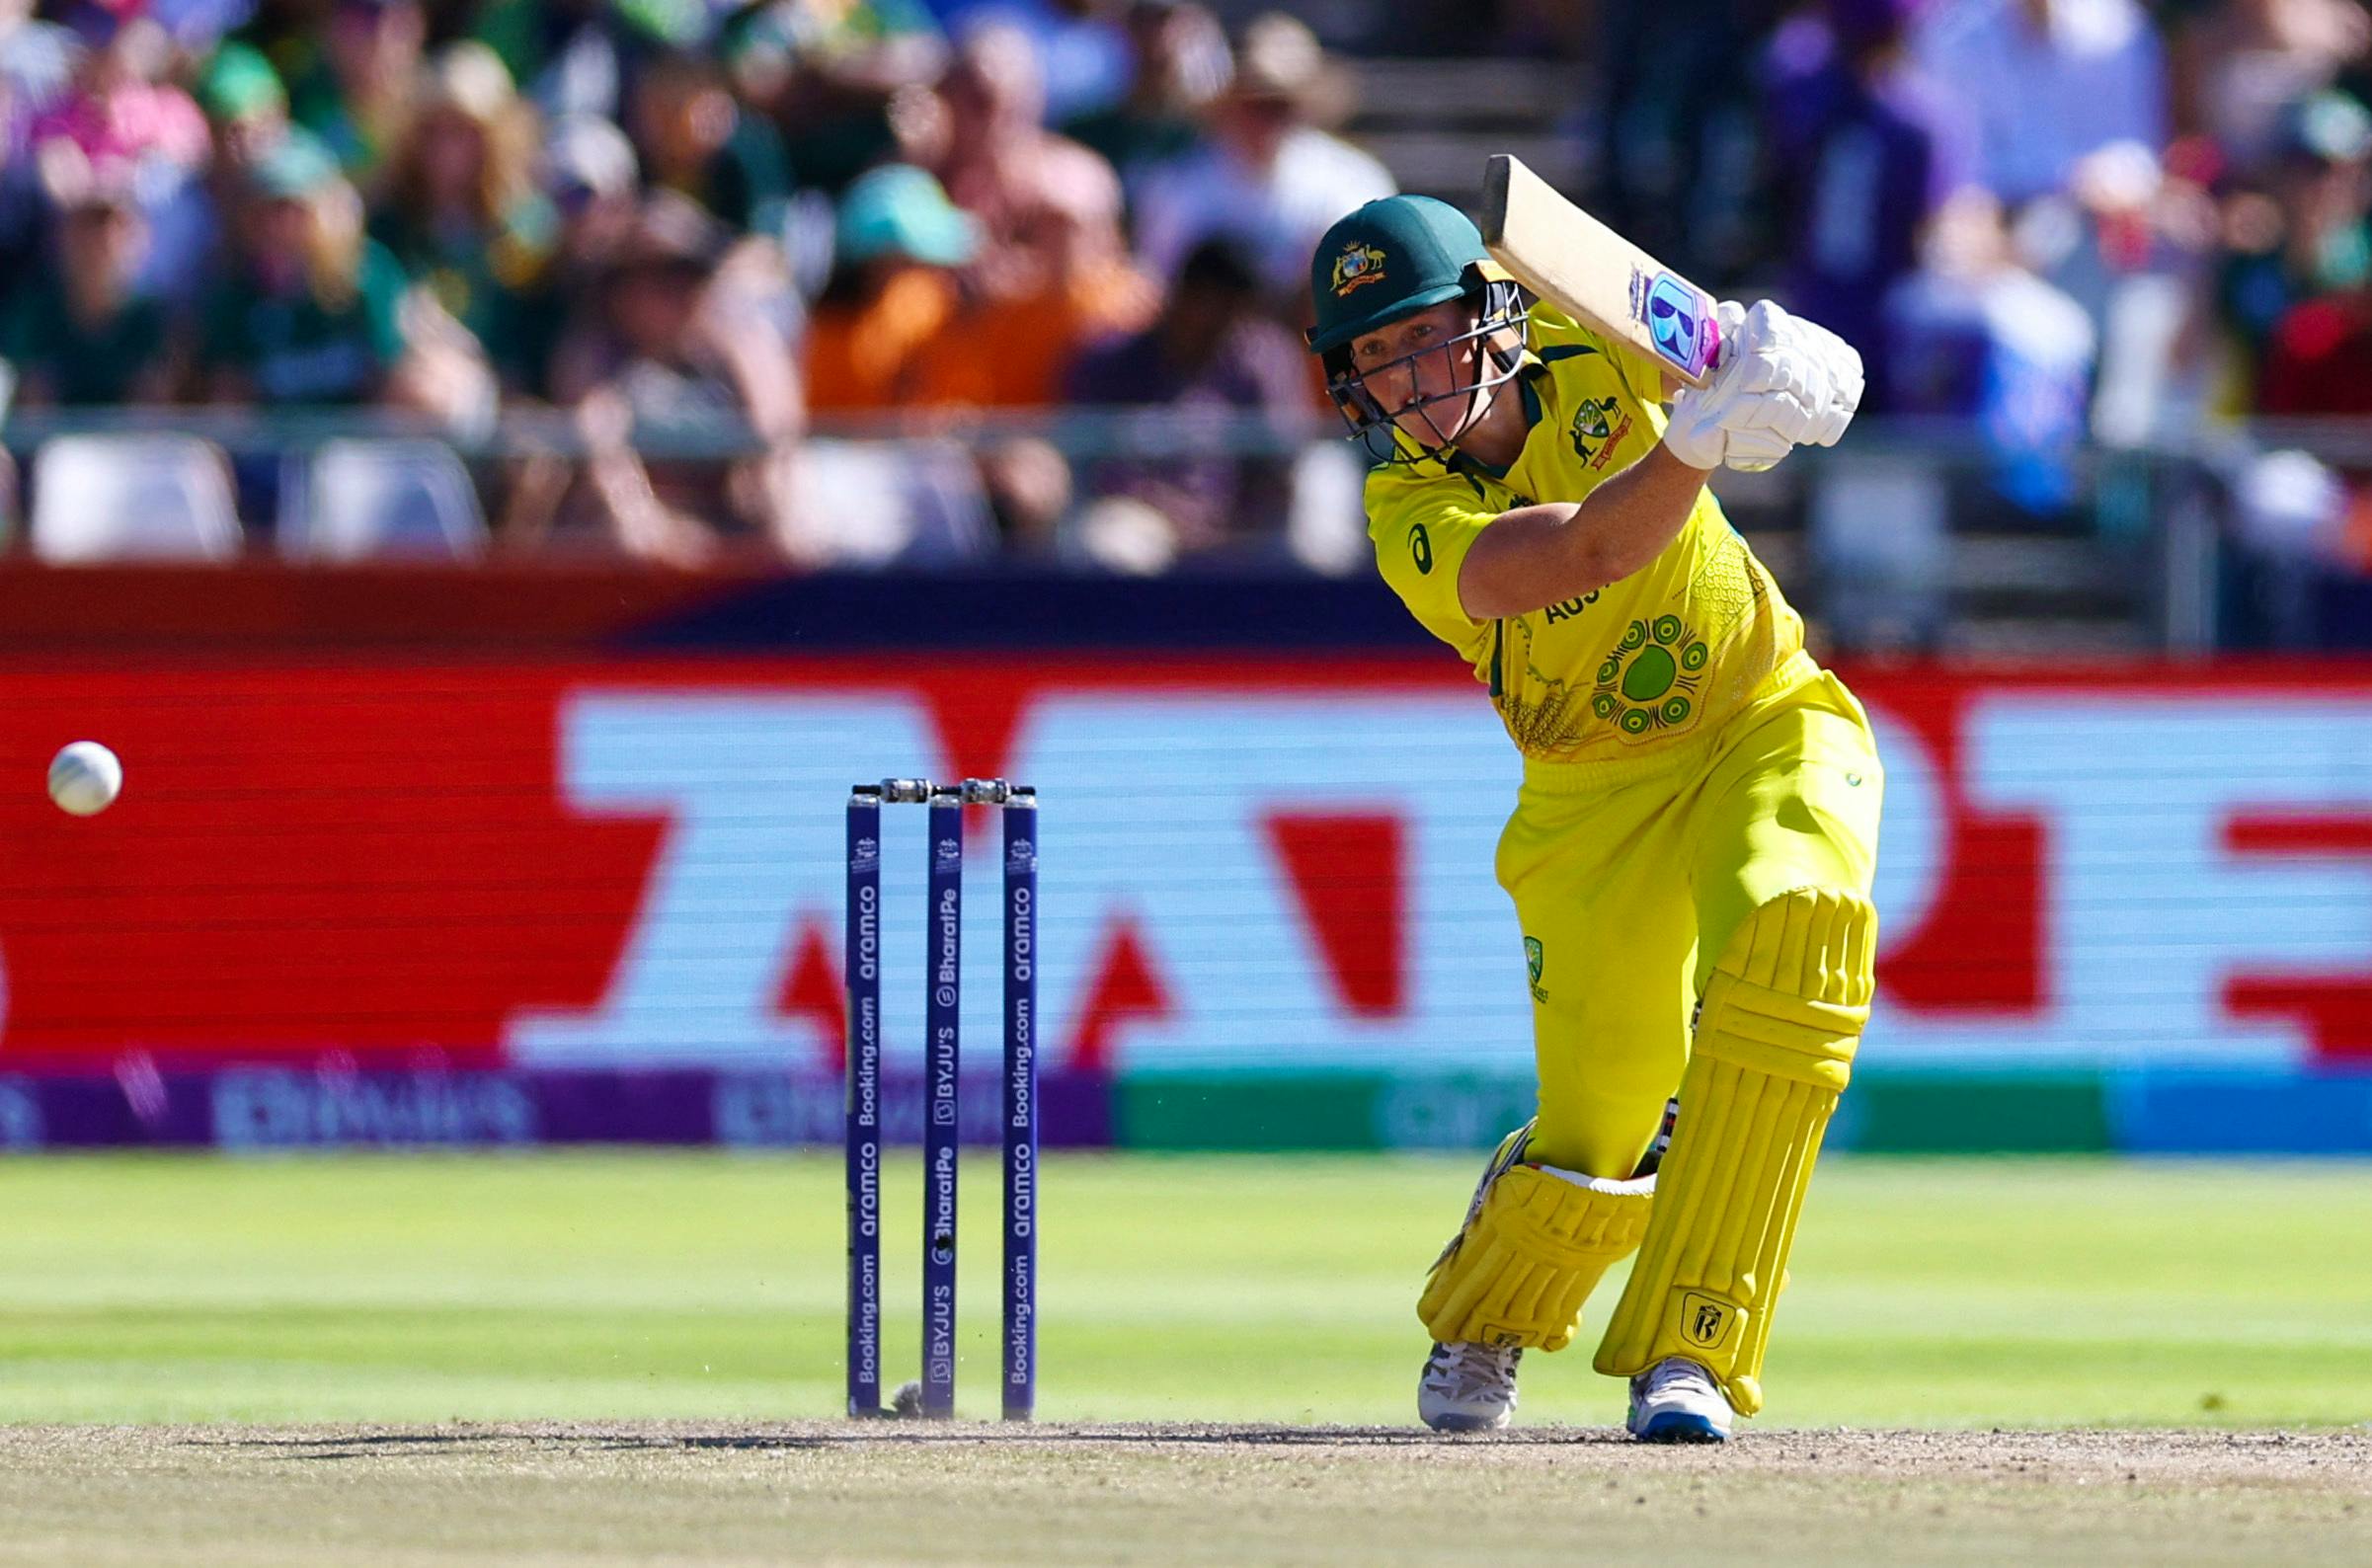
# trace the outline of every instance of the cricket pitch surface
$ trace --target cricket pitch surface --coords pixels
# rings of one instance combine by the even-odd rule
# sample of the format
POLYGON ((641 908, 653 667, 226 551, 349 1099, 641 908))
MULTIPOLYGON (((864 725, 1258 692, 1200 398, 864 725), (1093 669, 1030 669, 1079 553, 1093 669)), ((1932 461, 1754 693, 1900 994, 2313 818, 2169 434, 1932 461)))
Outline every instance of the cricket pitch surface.
POLYGON ((2372 1431, 1756 1431, 1725 1448, 1642 1448, 1607 1428, 1522 1428, 1496 1437, 1444 1439, 1408 1429, 1169 1425, 1003 1427, 974 1424, 628 1422, 445 1426, 64 1426, 0 1428, 0 1563, 382 1564, 1137 1563, 1426 1563, 1536 1560, 1927 1564, 2359 1561, 2372 1549, 2372 1431))

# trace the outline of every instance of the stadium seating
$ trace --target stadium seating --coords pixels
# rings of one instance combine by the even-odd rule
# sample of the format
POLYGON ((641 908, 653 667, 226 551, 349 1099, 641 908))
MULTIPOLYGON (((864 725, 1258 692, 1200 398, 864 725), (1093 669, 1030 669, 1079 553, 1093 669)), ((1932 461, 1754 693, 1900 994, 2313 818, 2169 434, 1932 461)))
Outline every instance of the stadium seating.
POLYGON ((30 538, 35 556, 48 564, 79 564, 118 560, 227 561, 240 554, 241 538, 227 463, 219 448, 195 436, 168 434, 79 434, 55 436, 42 444, 35 458, 30 538))
POLYGON ((489 527, 470 477, 450 447, 434 440, 334 439, 321 444, 303 464, 303 482, 284 486, 276 541, 279 552, 288 559, 337 562, 383 558, 474 560, 486 553, 489 527))

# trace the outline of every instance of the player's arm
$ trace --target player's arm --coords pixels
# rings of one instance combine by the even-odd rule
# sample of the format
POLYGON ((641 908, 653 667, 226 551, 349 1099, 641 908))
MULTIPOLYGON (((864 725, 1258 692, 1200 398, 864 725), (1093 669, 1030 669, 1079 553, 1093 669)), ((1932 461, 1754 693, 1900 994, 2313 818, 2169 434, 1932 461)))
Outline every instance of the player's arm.
POLYGON ((1645 457, 1592 491, 1582 502, 1536 505, 1502 513, 1477 535, 1461 564, 1458 586, 1462 609, 1476 620, 1526 613, 1602 588, 1645 567, 1672 542, 1686 522, 1708 471, 1724 465, 1750 471, 1770 468, 1797 444, 1834 444, 1859 402, 1862 373, 1858 355, 1843 340, 1765 301, 1749 310, 1728 301, 1719 306, 1723 339, 1720 364, 1703 388, 1689 388, 1662 374, 1655 385, 1672 405, 1661 441, 1645 457))
POLYGON ((1515 509, 1499 514, 1474 537, 1459 570, 1458 593, 1463 611, 1476 622, 1526 613, 1602 588, 1647 566, 1678 536, 1696 504, 1708 472, 1690 465, 1661 443, 1602 484, 1580 503, 1549 503, 1515 509))

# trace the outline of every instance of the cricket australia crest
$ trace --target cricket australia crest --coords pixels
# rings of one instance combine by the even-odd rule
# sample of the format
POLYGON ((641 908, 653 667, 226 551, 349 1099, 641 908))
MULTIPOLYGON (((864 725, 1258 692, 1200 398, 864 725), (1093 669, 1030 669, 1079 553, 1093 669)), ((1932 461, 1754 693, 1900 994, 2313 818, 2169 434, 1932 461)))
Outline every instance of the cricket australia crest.
POLYGON ((1632 419, 1622 412, 1616 398, 1580 399, 1568 430, 1574 451, 1585 466, 1593 470, 1603 469, 1633 427, 1632 419))

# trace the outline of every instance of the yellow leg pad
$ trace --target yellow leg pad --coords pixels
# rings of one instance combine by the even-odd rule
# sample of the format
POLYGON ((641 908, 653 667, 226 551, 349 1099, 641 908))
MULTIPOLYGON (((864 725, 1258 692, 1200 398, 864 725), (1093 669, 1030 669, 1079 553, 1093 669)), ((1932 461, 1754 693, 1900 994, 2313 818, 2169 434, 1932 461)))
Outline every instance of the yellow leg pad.
POLYGON ((1587 1296, 1608 1269, 1636 1249, 1645 1230, 1656 1179, 1652 1176, 1620 1182, 1593 1179, 1538 1166, 1514 1165, 1496 1176, 1459 1238, 1433 1267, 1417 1312, 1435 1342, 1487 1344, 1556 1351, 1571 1343, 1587 1296))
POLYGON ((1799 888, 1758 906, 1732 937, 1706 986, 1672 1144, 1658 1171, 1661 1198, 1639 1257, 1594 1362, 1599 1372, 1628 1377, 1674 1355, 1700 1363, 1716 1375, 1736 1410, 1750 1416, 1762 1408, 1761 1366, 1796 1221, 1830 1114, 1845 1086, 1873 992, 1874 912, 1865 900, 1848 891, 1799 888))

